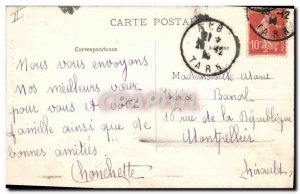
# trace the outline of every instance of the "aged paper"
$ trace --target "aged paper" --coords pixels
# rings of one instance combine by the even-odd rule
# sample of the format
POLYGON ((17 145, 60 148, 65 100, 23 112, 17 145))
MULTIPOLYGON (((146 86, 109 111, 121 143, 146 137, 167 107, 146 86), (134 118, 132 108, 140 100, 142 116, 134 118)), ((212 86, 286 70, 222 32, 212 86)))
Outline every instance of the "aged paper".
POLYGON ((6 151, 7 185, 20 185, 101 188, 294 188, 294 183, 294 46, 294 7, 100 7, 88 7, 82 6, 54 7, 7 7, 6 21, 6 151))

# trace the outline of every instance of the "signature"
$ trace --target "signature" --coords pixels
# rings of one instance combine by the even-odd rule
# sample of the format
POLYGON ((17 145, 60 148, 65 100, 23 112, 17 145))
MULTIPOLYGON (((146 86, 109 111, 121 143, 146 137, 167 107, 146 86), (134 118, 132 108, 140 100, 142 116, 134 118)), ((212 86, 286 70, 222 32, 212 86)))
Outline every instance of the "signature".
POLYGON ((150 165, 135 165, 130 162, 125 162, 121 165, 118 167, 114 167, 111 159, 107 157, 102 167, 98 169, 87 169, 88 166, 84 167, 82 163, 78 160, 75 164, 72 164, 71 169, 71 173, 72 179, 76 182, 81 183, 85 183, 106 179, 123 179, 130 183, 130 179, 141 179, 145 178, 144 176, 140 176, 136 175, 136 170, 139 168, 146 168, 150 171, 153 167, 150 165))

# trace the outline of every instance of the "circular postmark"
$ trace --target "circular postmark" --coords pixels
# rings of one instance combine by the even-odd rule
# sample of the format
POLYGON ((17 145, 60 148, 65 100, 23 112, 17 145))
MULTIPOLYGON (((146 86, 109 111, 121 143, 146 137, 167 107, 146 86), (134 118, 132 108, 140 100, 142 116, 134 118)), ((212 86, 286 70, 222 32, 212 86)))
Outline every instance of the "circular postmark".
POLYGON ((216 19, 211 18, 207 15, 198 15, 195 21, 187 28, 182 37, 180 46, 181 54, 183 59, 186 64, 192 71, 201 75, 209 76, 213 76, 221 74, 227 71, 232 65, 235 61, 239 54, 240 46, 239 40, 237 36, 235 36, 231 28, 222 22, 216 19))
POLYGON ((247 8, 247 18, 249 22, 250 27, 257 35, 263 39, 270 41, 280 41, 285 40, 289 38, 294 35, 294 11, 293 9, 283 8, 263 8, 263 7, 259 9, 247 8))

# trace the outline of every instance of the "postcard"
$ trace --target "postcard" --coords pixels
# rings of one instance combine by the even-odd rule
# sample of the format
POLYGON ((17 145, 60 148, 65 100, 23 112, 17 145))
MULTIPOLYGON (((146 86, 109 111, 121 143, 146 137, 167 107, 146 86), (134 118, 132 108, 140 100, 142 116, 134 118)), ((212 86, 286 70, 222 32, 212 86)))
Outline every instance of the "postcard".
POLYGON ((6 183, 9 188, 17 185, 30 186, 85 188, 203 188, 209 189, 226 188, 282 188, 291 189, 295 187, 295 66, 294 7, 155 7, 47 6, 25 6, 21 7, 7 6, 6 11, 6 183))

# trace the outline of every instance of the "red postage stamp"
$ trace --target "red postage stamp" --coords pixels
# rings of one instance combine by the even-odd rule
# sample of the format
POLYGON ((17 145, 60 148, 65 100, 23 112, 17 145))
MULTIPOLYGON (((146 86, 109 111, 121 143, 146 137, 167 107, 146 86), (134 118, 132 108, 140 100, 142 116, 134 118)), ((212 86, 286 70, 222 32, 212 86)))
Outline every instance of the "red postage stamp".
POLYGON ((287 52, 287 39, 293 35, 294 31, 292 30, 293 26, 292 27, 289 20, 291 12, 287 9, 281 8, 272 8, 252 7, 247 9, 247 17, 249 22, 248 45, 248 49, 249 55, 285 55, 287 52))
POLYGON ((285 40, 281 41, 276 41, 276 42, 263 39, 250 29, 249 32, 249 38, 248 47, 249 55, 285 55, 287 51, 286 47, 287 45, 285 40))

